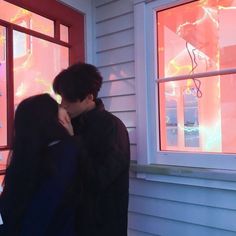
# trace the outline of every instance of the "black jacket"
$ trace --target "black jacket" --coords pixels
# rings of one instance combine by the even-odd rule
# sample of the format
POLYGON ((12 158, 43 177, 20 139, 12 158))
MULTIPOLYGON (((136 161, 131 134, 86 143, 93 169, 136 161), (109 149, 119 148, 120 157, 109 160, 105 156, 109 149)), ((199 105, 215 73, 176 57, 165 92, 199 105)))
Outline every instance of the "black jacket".
POLYGON ((86 152, 80 160, 80 180, 83 186, 80 193, 80 203, 78 209, 78 216, 77 223, 78 231, 80 236, 127 236, 127 223, 129 184, 130 143, 127 130, 123 123, 116 117, 104 109, 102 101, 99 98, 96 102, 96 108, 77 117, 72 120, 72 124, 74 128, 75 134, 79 136, 84 143, 86 152))
MULTIPOLYGON (((25 209, 20 218, 19 226, 16 230, 15 223, 15 215, 14 217, 15 210, 14 206, 15 202, 19 196, 13 196, 10 191, 4 191, 0 198, 0 212, 2 216, 4 224, 0 226, 0 235, 3 236, 76 236, 75 224, 76 214, 75 210, 76 208, 76 203, 71 196, 72 196, 71 189, 73 189, 75 185, 74 183, 77 178, 78 168, 78 159, 79 153, 77 140, 69 137, 68 139, 61 141, 56 144, 49 147, 48 149, 46 158, 50 158, 51 165, 50 171, 45 169, 49 166, 42 166, 42 172, 40 180, 40 183, 29 200, 25 209), (73 201, 68 201, 69 197, 73 201)), ((21 189, 25 189, 23 185, 21 189)))

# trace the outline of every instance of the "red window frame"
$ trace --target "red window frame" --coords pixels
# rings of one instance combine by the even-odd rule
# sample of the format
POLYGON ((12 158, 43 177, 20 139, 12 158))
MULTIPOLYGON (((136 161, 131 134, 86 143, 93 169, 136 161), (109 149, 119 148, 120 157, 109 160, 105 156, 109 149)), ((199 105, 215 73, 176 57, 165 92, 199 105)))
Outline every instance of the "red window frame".
MULTIPOLYGON (((69 26, 69 41, 70 47, 74 50, 70 50, 70 57, 69 55, 70 60, 69 65, 79 60, 83 62, 85 58, 84 41, 84 15, 81 13, 61 3, 56 0, 49 0, 51 1, 45 0, 36 1, 26 0, 5 0, 8 2, 18 6, 26 9, 40 15, 52 20, 55 21, 55 42, 60 41, 60 24, 64 25, 69 26)), ((45 36, 45 39, 48 40, 48 37, 45 36)), ((25 32, 27 33, 27 28, 25 32)))
POLYGON ((62 3, 60 3, 56 0, 42 0, 38 1, 24 0, 5 0, 5 1, 13 4, 23 8, 47 18, 54 21, 54 38, 35 31, 5 21, 0 19, 0 24, 6 27, 7 33, 7 68, 6 67, 7 75, 7 121, 7 146, 0 146, 0 151, 5 150, 10 150, 11 145, 13 130, 12 126, 14 117, 14 109, 13 105, 14 103, 13 80, 13 30, 17 30, 21 32, 35 36, 60 45, 65 46, 69 48, 69 65, 79 61, 84 61, 85 59, 84 27, 84 15, 80 12, 67 6, 62 3), (68 43, 60 40, 60 24, 67 26, 69 29, 69 39, 68 43))

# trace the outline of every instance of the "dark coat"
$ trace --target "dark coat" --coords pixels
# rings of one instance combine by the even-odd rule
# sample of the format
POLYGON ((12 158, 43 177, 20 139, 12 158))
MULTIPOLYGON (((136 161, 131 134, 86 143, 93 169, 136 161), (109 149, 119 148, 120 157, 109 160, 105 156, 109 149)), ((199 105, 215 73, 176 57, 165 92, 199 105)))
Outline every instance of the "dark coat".
POLYGON ((84 143, 85 149, 88 152, 79 160, 81 169, 80 174, 83 187, 80 193, 81 199, 77 214, 77 218, 78 235, 83 236, 127 236, 127 230, 128 199, 129 195, 129 174, 130 152, 130 144, 127 130, 121 120, 105 110, 102 102, 99 98, 96 102, 96 108, 77 117, 72 120, 72 124, 74 128, 75 134, 79 136, 84 143))
POLYGON ((14 209, 12 209, 14 198, 9 192, 5 191, 0 198, 0 210, 4 224, 0 226, 0 235, 3 236, 76 236, 75 225, 75 213, 76 205, 75 201, 68 201, 71 190, 75 185, 75 180, 77 179, 78 167, 78 159, 79 153, 78 144, 75 139, 70 138, 59 142, 49 147, 46 156, 41 158, 50 158, 51 168, 47 169, 48 165, 44 167, 42 161, 42 171, 38 185, 30 199, 27 203, 27 205, 22 215, 19 229, 16 231, 14 224, 14 209))

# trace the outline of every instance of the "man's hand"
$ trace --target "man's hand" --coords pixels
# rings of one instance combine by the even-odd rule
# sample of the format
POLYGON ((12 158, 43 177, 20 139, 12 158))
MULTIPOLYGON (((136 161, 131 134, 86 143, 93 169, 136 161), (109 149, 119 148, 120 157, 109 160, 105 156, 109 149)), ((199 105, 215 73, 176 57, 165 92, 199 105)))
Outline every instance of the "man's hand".
POLYGON ((74 134, 73 128, 71 122, 71 120, 67 112, 63 107, 59 106, 58 115, 59 122, 64 126, 71 136, 75 135, 74 134))

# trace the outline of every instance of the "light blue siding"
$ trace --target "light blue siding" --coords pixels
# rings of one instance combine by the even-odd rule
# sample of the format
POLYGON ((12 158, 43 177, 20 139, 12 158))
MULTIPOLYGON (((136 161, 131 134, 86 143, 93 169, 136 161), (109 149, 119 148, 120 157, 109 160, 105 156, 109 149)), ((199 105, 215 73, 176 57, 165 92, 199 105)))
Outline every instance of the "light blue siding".
POLYGON ((154 181, 143 180, 135 178, 130 178, 130 194, 129 217, 129 228, 133 230, 139 230, 143 232, 159 235, 174 236, 216 235, 226 236, 229 235, 236 235, 236 226, 235 221, 236 217, 235 202, 236 190, 225 190, 212 188, 192 186, 190 185, 165 183, 154 181))
MULTIPOLYGON (((128 236, 229 236, 236 236, 236 182, 223 181, 210 179, 202 179, 195 176, 189 177, 181 177, 169 175, 164 176, 158 175, 149 176, 149 180, 138 178, 134 172, 131 172, 130 183, 129 222, 128 236)), ((95 39, 95 61, 101 72, 104 77, 104 85, 100 93, 100 95, 104 101, 106 108, 123 120, 128 129, 131 141, 131 152, 132 160, 137 160, 140 154, 137 153, 136 136, 137 125, 136 116, 136 101, 135 74, 134 27, 133 0, 93 0, 94 11, 95 39)))

